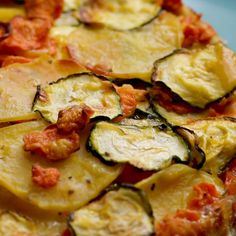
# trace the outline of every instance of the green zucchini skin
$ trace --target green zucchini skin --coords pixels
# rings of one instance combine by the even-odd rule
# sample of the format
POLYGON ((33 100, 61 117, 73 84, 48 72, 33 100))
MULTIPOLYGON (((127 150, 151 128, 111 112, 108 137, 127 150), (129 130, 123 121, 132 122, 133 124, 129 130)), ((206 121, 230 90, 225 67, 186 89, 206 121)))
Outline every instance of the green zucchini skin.
POLYGON ((158 60, 154 63, 154 67, 152 75, 152 83, 157 85, 160 84, 164 84, 176 95, 177 95, 193 107, 203 109, 230 93, 236 89, 236 73, 234 72, 236 68, 236 56, 233 51, 226 47, 221 42, 196 49, 184 49, 176 50, 168 56, 158 60))
MULTIPOLYGON (((150 100, 151 107, 155 114, 161 119, 165 122, 172 126, 185 126, 183 125, 190 123, 188 122, 193 122, 201 119, 205 119, 209 118, 209 109, 215 105, 219 104, 221 101, 230 99, 234 99, 236 96, 236 90, 232 91, 216 101, 211 103, 207 105, 205 109, 197 109, 196 112, 193 112, 185 114, 177 114, 177 113, 173 111, 169 111, 165 108, 160 105, 154 95, 150 92, 150 100)), ((223 117, 227 117, 227 114, 226 116, 223 117)))
POLYGON ((185 127, 195 133, 197 137, 198 146, 204 151, 206 160, 202 168, 206 171, 216 175, 221 174, 231 160, 235 157, 236 151, 236 146, 235 142, 236 138, 236 119, 229 117, 218 117, 214 118, 211 118, 199 120, 193 122, 189 124, 185 125, 185 127))
MULTIPOLYGON (((101 4, 97 4, 94 8, 93 1, 86 0, 79 4, 77 17, 80 22, 86 25, 93 26, 106 27, 113 30, 120 31, 129 31, 138 29, 148 24, 158 17, 162 11, 161 7, 153 0, 153 7, 149 6, 149 10, 154 9, 156 10, 148 13, 150 15, 145 17, 141 20, 136 19, 143 17, 142 12, 131 12, 131 9, 126 9, 124 14, 121 9, 118 11, 113 11, 107 12, 106 7, 104 8, 103 4, 106 6, 106 1, 110 3, 107 4, 114 4, 111 2, 116 2, 113 6, 113 10, 117 7, 114 5, 120 5, 120 7, 124 6, 130 0, 123 1, 111 0, 106 0, 101 4), (118 25, 117 22, 122 14, 123 14, 126 19, 122 19, 122 23, 118 25), (84 13, 91 16, 88 16, 83 17, 84 13), (134 25, 134 20, 138 21, 134 25), (90 12, 90 14, 87 14, 86 11, 90 12)), ((148 2, 147 0, 143 3, 139 0, 140 4, 144 4, 148 2)), ((151 0, 150 3, 151 5, 151 0)))
MULTIPOLYGON (((89 106, 94 110, 94 114, 91 118, 92 121, 101 120, 109 120, 114 118, 122 114, 122 110, 120 102, 120 98, 112 85, 112 83, 105 78, 100 76, 98 77, 91 73, 72 74, 65 78, 61 78, 54 82, 49 83, 46 87, 43 88, 39 85, 37 88, 36 94, 32 106, 32 110, 39 113, 44 119, 50 123, 56 123, 58 112, 73 105, 85 104, 89 106), (91 102, 86 100, 80 99, 78 94, 88 92, 84 88, 80 88, 81 85, 86 85, 85 82, 89 85, 90 81, 88 80, 84 82, 85 78, 91 79, 91 84, 97 82, 98 90, 92 88, 88 97, 91 98, 91 102), (51 91, 49 95, 47 94, 49 101, 44 102, 40 100, 41 92, 47 90, 51 91), (102 106, 102 100, 95 99, 95 92, 99 92, 98 96, 102 99, 106 100, 109 104, 107 108, 102 106), (74 100, 70 101, 70 96, 73 97, 73 93, 75 93, 72 86, 67 85, 68 89, 64 88, 65 84, 69 84, 71 82, 73 86, 77 86, 76 91, 76 96, 74 100), (109 89, 109 94, 104 90, 98 86, 103 86, 109 89), (61 98, 55 96, 61 92, 64 92, 65 96, 61 95, 61 98), (101 111, 95 107, 99 104, 103 110, 101 111), (114 104, 110 105, 111 100, 114 104), (95 102, 94 108, 92 103, 95 102), (58 107, 55 110, 54 107, 58 107), (64 99, 67 101, 62 101, 64 99), (79 81, 82 80, 82 82, 79 81)), ((84 99, 88 99, 86 96, 84 99)))
POLYGON ((188 145, 190 151, 190 155, 191 157, 189 163, 187 164, 193 168, 200 169, 203 167, 203 166, 206 160, 205 154, 203 150, 199 147, 199 144, 197 139, 197 135, 191 130, 184 127, 176 126, 174 126, 173 129, 175 132, 182 136, 182 137, 188 145))
POLYGON ((185 140, 167 125, 158 120, 144 119, 142 120, 126 119, 120 123, 116 124, 108 122, 99 122, 94 126, 92 131, 91 131, 87 146, 91 152, 106 164, 123 163, 128 163, 138 168, 145 170, 159 170, 165 168, 175 162, 188 163, 191 156, 189 148, 189 144, 185 143, 185 140), (152 142, 148 148, 150 152, 147 157, 140 154, 143 153, 142 142, 148 142, 152 142), (173 149, 167 148, 168 144, 165 143, 169 141, 170 145, 174 145, 173 149), (103 143, 102 147, 99 143, 103 143), (104 145, 105 149, 102 151, 103 147, 104 145), (144 138, 146 134, 148 137, 144 138), (119 150, 117 154, 116 150, 119 150))
MULTIPOLYGON (((109 201, 108 209, 113 199, 121 199, 123 194, 125 198, 123 200, 136 202, 142 210, 142 214, 145 214, 146 221, 148 217, 148 224, 147 226, 150 230, 141 236, 154 236, 154 218, 152 208, 146 195, 144 191, 132 185, 128 184, 114 184, 109 187, 102 192, 95 200, 82 208, 79 209, 71 214, 68 219, 68 226, 70 230, 74 236, 89 236, 92 234, 88 232, 94 225, 84 227, 79 225, 76 220, 82 219, 75 215, 87 210, 85 208, 92 209, 95 213, 97 208, 93 208, 92 204, 93 205, 97 204, 98 205, 100 204, 104 206, 109 201), (113 196, 118 196, 114 198, 109 196, 110 193, 114 194, 113 196), (129 197, 129 192, 132 194, 129 197), (134 197, 134 199, 131 198, 134 197), (87 231, 86 228, 87 227, 87 231)), ((129 236, 129 229, 123 228, 122 231, 111 232, 106 227, 103 233, 100 232, 100 227, 95 231, 99 233, 93 233, 94 236, 99 235, 109 236, 111 235, 116 236, 120 236, 124 234, 129 236), (105 232, 107 229, 109 232, 107 235, 105 232)), ((123 220, 127 221, 127 218, 120 217, 121 219, 117 218, 117 211, 108 211, 108 215, 116 216, 116 220, 123 220)), ((119 210, 123 206, 127 207, 127 204, 119 204, 119 210)), ((141 235, 139 232, 137 232, 137 235, 141 235)), ((109 222, 113 221, 110 218, 109 222)), ((101 216, 99 213, 97 217, 101 216)), ((101 205, 100 208, 104 209, 101 205)), ((135 227, 132 224, 131 227, 135 227)), ((133 228, 130 230, 134 230, 133 228)), ((89 217, 89 210, 88 215, 89 217)), ((83 213, 82 216, 83 218, 83 213)))

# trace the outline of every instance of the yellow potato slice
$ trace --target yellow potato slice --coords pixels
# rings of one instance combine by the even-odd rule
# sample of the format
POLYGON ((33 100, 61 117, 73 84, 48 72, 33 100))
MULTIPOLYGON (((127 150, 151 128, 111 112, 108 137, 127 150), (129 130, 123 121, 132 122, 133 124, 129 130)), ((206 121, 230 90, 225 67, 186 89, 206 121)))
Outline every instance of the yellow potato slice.
POLYGON ((100 24, 105 25, 109 27, 121 30, 126 30, 134 28, 139 27, 146 23, 155 17, 160 12, 161 8, 157 1, 153 0, 138 0, 134 1, 126 0, 98 0, 100 1, 94 0, 83 0, 81 5, 79 9, 79 12, 78 16, 80 21, 85 23, 100 24))
POLYGON ((192 191, 194 186, 201 183, 210 183, 215 185, 218 191, 223 192, 223 185, 220 179, 217 178, 210 175, 205 172, 196 170, 182 164, 172 165, 172 166, 153 175, 149 178, 142 181, 136 184, 136 187, 140 188, 146 192, 149 198, 154 213, 154 217, 156 222, 160 221, 164 216, 174 214, 178 209, 182 209, 186 208, 188 201, 189 197, 191 197, 192 191))
POLYGON ((37 119, 37 114, 32 111, 32 106, 34 97, 37 89, 37 85, 44 85, 49 82, 55 81, 61 77, 64 77, 70 74, 77 73, 81 72, 81 67, 71 60, 52 60, 50 57, 44 56, 35 60, 31 63, 23 64, 14 64, 4 68, 0 68, 0 122, 4 122, 37 119))
POLYGON ((121 170, 121 166, 110 167, 103 164, 96 158, 86 151, 85 144, 87 131, 86 129, 85 134, 81 134, 81 149, 75 153, 71 155, 71 157, 63 161, 51 163, 39 156, 29 154, 31 153, 23 151, 23 136, 31 131, 42 130, 46 126, 44 122, 40 121, 34 121, 32 122, 24 123, 7 127, 0 129, 0 184, 20 198, 26 200, 39 207, 48 210, 53 210, 62 211, 73 210, 87 203, 94 198, 120 174, 121 170), (31 171, 32 165, 37 162, 44 167, 56 167, 60 172, 61 176, 59 182, 55 187, 48 189, 44 189, 34 184, 31 178, 31 171))
POLYGON ((153 64, 156 60, 164 57, 172 52, 177 48, 181 47, 182 39, 182 30, 179 18, 169 13, 164 13, 159 17, 146 26, 130 31, 116 31, 105 28, 92 28, 81 26, 70 34, 67 41, 68 48, 71 55, 78 63, 97 74, 101 74, 111 78, 138 78, 150 82, 150 80, 153 64))
MULTIPOLYGON (((0 214, 0 235, 9 236, 49 236, 47 235, 54 236, 58 236, 62 234, 63 232, 63 228, 57 227, 60 225, 52 224, 48 224, 44 222, 33 221, 32 219, 29 219, 15 213, 11 212, 3 212, 1 213, 0 214)), ((64 228, 65 230, 65 226, 64 224, 64 228)))
POLYGON ((18 16, 25 16, 25 10, 23 6, 13 6, 5 7, 5 6, 0 8, 0 22, 2 22, 6 23, 10 21, 13 17, 18 16))

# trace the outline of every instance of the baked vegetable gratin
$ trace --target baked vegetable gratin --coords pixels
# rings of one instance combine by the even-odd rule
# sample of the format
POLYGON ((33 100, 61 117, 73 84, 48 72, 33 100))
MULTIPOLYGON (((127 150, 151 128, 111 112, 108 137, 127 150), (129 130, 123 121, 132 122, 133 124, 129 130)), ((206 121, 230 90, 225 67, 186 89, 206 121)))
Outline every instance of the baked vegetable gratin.
POLYGON ((236 67, 236 55, 223 41, 212 26, 202 20, 201 16, 179 0, 2 0, 0 4, 0 236, 195 236, 221 236, 236 235, 236 67))

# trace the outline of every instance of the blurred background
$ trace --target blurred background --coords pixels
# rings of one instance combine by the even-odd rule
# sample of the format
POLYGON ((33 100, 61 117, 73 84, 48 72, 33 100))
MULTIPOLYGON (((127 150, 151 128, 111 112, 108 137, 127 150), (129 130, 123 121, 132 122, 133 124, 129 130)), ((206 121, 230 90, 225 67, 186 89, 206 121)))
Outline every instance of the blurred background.
POLYGON ((228 46, 236 51, 236 0, 184 0, 185 4, 189 6, 190 6, 197 11, 202 13, 204 17, 204 19, 213 25, 216 30, 225 41, 227 42, 228 46))

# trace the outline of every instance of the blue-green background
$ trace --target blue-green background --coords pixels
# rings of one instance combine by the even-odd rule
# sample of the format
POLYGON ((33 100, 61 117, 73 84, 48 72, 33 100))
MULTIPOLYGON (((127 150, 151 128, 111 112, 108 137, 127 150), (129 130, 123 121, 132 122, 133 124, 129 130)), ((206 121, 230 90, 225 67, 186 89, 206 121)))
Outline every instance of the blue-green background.
POLYGON ((236 51, 236 0, 184 0, 185 4, 191 7, 198 12, 202 13, 204 17, 204 19, 213 25, 213 26, 221 37, 222 38, 228 43, 228 46, 236 51))

